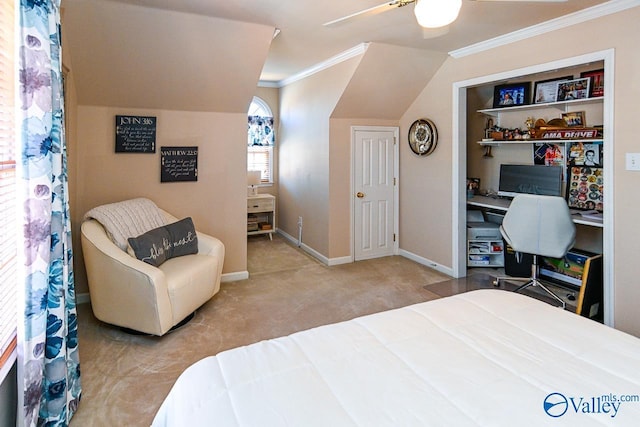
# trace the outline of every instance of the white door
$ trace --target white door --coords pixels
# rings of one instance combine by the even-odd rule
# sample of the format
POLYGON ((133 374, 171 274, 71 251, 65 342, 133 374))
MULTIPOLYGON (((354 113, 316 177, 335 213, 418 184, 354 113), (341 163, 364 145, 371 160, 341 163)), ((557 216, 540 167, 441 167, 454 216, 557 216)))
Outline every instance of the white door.
POLYGON ((397 133, 397 128, 382 128, 378 130, 363 128, 356 128, 353 133, 354 153, 353 205, 354 219, 354 255, 355 261, 392 255, 396 253, 396 247, 395 239, 397 210, 395 184, 396 160, 396 149, 395 144, 397 133))

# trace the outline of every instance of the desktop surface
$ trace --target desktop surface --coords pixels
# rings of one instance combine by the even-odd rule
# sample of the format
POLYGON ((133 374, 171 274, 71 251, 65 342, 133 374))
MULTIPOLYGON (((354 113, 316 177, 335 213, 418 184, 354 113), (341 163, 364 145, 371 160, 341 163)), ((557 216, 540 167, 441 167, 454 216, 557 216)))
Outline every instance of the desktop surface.
MULTIPOLYGON (((507 211, 511 203, 512 199, 503 197, 474 195, 474 197, 467 199, 467 205, 485 208, 503 212, 507 211)), ((602 214, 594 213, 589 211, 585 212, 581 211, 571 210, 573 218, 573 222, 579 224, 602 228, 603 226, 602 214)))

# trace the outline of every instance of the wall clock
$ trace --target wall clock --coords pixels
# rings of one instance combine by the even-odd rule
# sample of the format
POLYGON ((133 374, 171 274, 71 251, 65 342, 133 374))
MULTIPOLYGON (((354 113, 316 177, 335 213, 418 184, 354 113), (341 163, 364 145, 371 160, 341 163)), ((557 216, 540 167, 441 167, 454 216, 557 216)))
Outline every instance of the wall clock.
POLYGON ((408 137, 409 146, 414 153, 421 156, 430 155, 435 149, 437 145, 437 141, 438 137, 435 125, 431 120, 422 118, 414 121, 409 130, 408 137))

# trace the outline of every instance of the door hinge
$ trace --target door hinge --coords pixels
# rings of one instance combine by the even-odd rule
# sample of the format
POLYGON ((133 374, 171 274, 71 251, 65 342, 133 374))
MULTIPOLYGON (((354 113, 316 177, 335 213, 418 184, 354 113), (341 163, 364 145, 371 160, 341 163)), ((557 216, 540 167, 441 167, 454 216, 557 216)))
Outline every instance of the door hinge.
POLYGON ((393 185, 396 186, 397 184, 396 183, 396 179, 394 176, 393 181, 393 185))
POLYGON ((393 242, 396 242, 396 235, 394 232, 393 237, 393 242))

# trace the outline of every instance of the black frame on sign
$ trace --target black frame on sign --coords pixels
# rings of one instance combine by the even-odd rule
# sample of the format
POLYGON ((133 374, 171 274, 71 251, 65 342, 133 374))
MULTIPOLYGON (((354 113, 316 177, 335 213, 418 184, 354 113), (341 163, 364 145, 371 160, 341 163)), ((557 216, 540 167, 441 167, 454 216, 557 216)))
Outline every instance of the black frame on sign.
POLYGON ((150 116, 115 115, 115 153, 139 153, 152 154, 156 152, 156 137, 157 117, 150 116))
POLYGON ((180 146, 163 146, 160 148, 161 154, 161 175, 161 183, 172 182, 177 182, 198 181, 198 146, 190 146, 186 147, 180 146))
POLYGON ((530 104, 530 98, 531 82, 522 82, 520 83, 506 84, 494 86, 493 108, 506 108, 515 106, 528 105, 530 104), (507 101, 507 95, 511 99, 507 101))

